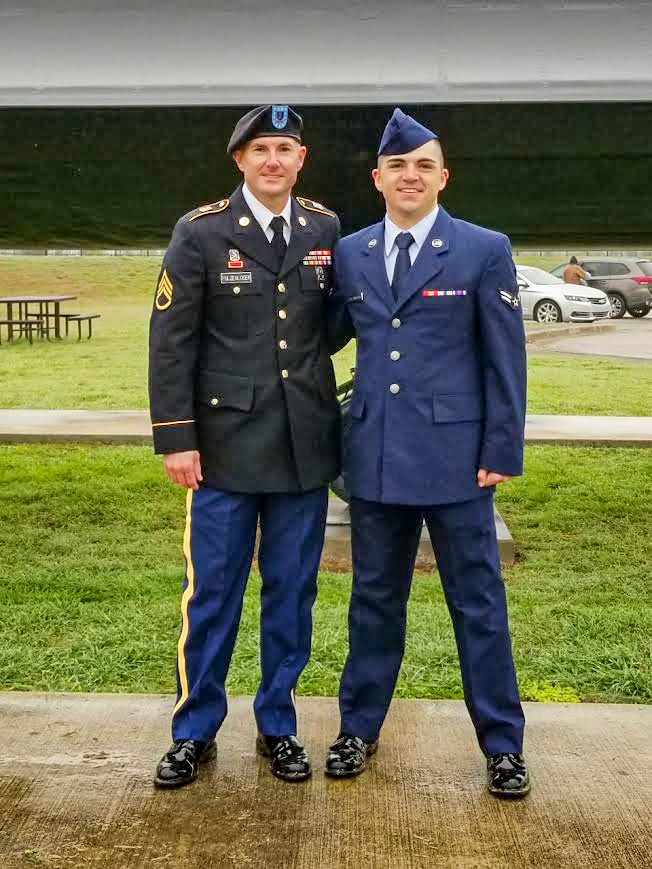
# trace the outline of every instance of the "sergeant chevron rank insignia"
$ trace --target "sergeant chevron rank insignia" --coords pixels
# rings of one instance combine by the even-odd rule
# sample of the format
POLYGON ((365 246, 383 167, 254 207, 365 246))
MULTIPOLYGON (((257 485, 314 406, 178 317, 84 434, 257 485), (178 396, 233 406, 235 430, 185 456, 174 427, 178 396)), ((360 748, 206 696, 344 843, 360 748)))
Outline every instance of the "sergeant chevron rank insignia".
POLYGON ((162 311, 166 310, 171 306, 173 298, 173 284, 167 273, 167 269, 164 269, 157 288, 157 293, 155 299, 155 306, 157 310, 162 311))
POLYGON ((510 291, 501 289, 499 292, 501 300, 505 303, 509 305, 515 310, 519 308, 520 304, 520 300, 518 295, 514 294, 510 291))

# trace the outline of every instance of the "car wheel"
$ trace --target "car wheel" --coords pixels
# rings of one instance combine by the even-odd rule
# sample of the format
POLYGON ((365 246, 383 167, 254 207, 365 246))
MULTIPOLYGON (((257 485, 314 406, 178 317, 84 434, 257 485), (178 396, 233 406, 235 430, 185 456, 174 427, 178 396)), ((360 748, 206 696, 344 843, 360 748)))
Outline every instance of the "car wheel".
POLYGON ((542 300, 535 306, 534 313, 534 320, 540 323, 558 323, 562 322, 562 315, 560 307, 553 301, 549 300, 542 300))
POLYGON ((620 294, 608 292, 608 299, 611 307, 610 309, 609 318, 614 319, 620 319, 626 314, 626 306, 624 298, 620 294))
POLYGON ((628 310, 630 315, 635 318, 641 318, 646 316, 650 311, 650 307, 644 307, 636 308, 628 310))

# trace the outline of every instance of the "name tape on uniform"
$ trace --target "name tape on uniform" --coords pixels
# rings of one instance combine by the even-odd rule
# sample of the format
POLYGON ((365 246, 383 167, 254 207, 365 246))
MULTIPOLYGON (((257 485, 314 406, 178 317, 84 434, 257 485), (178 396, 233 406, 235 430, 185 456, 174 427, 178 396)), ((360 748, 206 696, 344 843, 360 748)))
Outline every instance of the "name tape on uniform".
POLYGON ((220 273, 220 282, 223 284, 252 283, 252 272, 239 272, 237 273, 220 273))

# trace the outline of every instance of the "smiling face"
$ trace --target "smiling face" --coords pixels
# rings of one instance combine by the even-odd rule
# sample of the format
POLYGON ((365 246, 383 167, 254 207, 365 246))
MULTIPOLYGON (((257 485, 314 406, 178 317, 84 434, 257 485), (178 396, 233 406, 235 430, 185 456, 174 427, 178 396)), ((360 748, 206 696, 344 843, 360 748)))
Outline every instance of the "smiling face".
POLYGON ((265 204, 272 203, 285 202, 295 184, 299 172, 303 165, 307 149, 294 138, 286 136, 261 136, 248 141, 242 148, 235 151, 233 157, 244 178, 247 185, 256 198, 265 204))
POLYGON ((385 156, 379 159, 377 168, 372 171, 372 175, 376 189, 382 193, 386 203, 389 216, 394 223, 406 229, 414 225, 434 209, 437 202, 439 192, 446 186, 450 173, 444 166, 443 154, 440 145, 435 139, 406 154, 385 156))

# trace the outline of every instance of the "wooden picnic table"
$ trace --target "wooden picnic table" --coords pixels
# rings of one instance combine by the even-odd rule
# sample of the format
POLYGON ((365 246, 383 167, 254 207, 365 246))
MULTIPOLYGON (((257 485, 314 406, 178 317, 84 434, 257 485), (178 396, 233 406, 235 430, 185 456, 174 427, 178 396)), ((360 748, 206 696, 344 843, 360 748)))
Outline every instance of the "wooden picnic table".
MULTIPOLYGON (((75 295, 67 294, 63 295, 21 295, 0 297, 0 304, 7 305, 8 335, 9 340, 13 339, 14 328, 12 321, 28 320, 29 306, 38 306, 38 315, 48 323, 51 318, 54 322, 54 332, 57 339, 61 339, 61 303, 77 299, 75 295), (14 306, 17 306, 17 313, 14 318, 14 306)), ((21 329, 18 325, 16 328, 21 329)))

